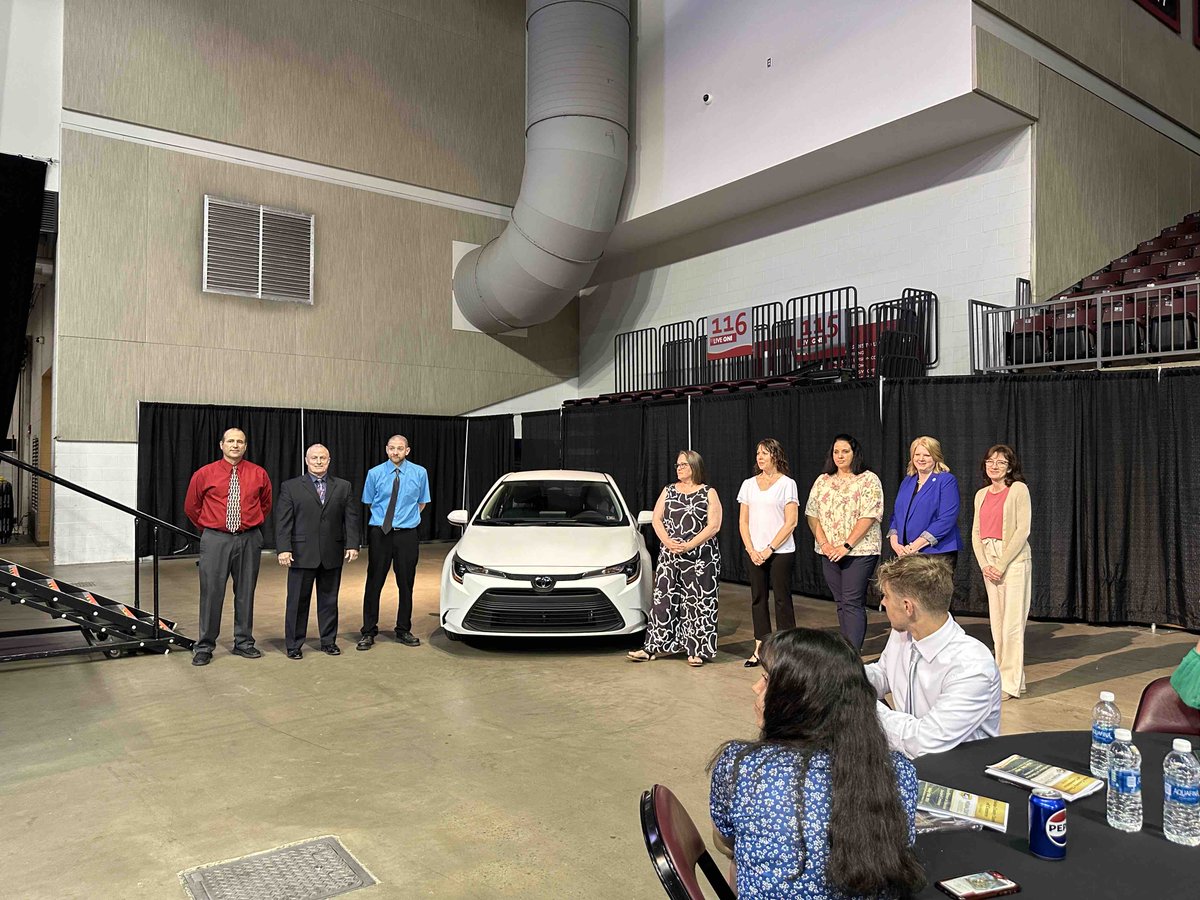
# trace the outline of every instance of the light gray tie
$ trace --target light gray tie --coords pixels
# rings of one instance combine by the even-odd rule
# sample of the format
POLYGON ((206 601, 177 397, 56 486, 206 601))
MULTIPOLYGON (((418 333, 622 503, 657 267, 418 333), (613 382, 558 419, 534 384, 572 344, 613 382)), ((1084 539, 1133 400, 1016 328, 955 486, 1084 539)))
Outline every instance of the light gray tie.
POLYGON ((908 674, 908 692, 906 700, 906 712, 911 715, 915 715, 915 702, 916 674, 917 668, 920 658, 920 653, 914 641, 910 646, 910 662, 908 674))

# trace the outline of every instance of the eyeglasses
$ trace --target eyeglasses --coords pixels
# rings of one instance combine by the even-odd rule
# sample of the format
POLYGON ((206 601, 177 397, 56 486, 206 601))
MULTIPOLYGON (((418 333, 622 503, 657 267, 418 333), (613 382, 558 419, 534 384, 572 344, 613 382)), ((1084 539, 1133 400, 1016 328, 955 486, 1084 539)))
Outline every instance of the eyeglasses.
POLYGON ((681 462, 676 464, 676 468, 687 467, 685 468, 690 468, 690 464, 685 462, 681 462))
POLYGON ((1007 460, 1001 459, 997 460, 993 459, 990 459, 985 462, 986 466, 992 467, 1007 466, 1008 464, 1007 460))

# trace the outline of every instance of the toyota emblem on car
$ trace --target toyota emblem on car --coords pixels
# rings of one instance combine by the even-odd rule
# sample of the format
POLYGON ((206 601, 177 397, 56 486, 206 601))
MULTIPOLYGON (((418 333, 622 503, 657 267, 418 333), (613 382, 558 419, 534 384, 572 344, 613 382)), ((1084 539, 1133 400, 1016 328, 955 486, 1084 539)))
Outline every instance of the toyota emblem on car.
POLYGON ((543 575, 544 576, 538 576, 533 579, 533 585, 536 590, 541 591, 549 591, 553 589, 555 582, 552 577, 543 575))

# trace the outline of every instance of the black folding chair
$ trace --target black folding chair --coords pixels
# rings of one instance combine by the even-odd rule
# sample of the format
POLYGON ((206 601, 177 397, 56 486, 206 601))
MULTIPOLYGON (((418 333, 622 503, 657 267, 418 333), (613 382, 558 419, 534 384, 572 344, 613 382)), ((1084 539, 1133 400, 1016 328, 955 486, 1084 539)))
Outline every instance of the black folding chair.
POLYGON ((668 788, 656 784, 641 796, 641 823, 649 855, 667 894, 673 900, 705 900, 696 872, 697 865, 720 900, 736 900, 736 893, 728 884, 720 869, 709 853, 693 821, 682 804, 668 788))

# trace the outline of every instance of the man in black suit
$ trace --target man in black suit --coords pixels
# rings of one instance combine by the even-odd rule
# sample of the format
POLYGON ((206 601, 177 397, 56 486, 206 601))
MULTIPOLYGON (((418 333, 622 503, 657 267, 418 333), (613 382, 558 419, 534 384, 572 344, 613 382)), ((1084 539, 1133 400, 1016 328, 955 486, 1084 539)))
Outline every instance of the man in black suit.
POLYGON ((278 562, 288 568, 285 632, 288 659, 302 659, 302 646, 306 638, 310 603, 314 581, 317 589, 317 610, 321 651, 333 656, 341 655, 336 640, 338 621, 338 596, 343 560, 355 561, 360 541, 358 504, 352 501, 350 482, 327 475, 330 463, 329 451, 323 445, 315 444, 306 451, 306 474, 283 483, 276 505, 276 530, 278 562))

